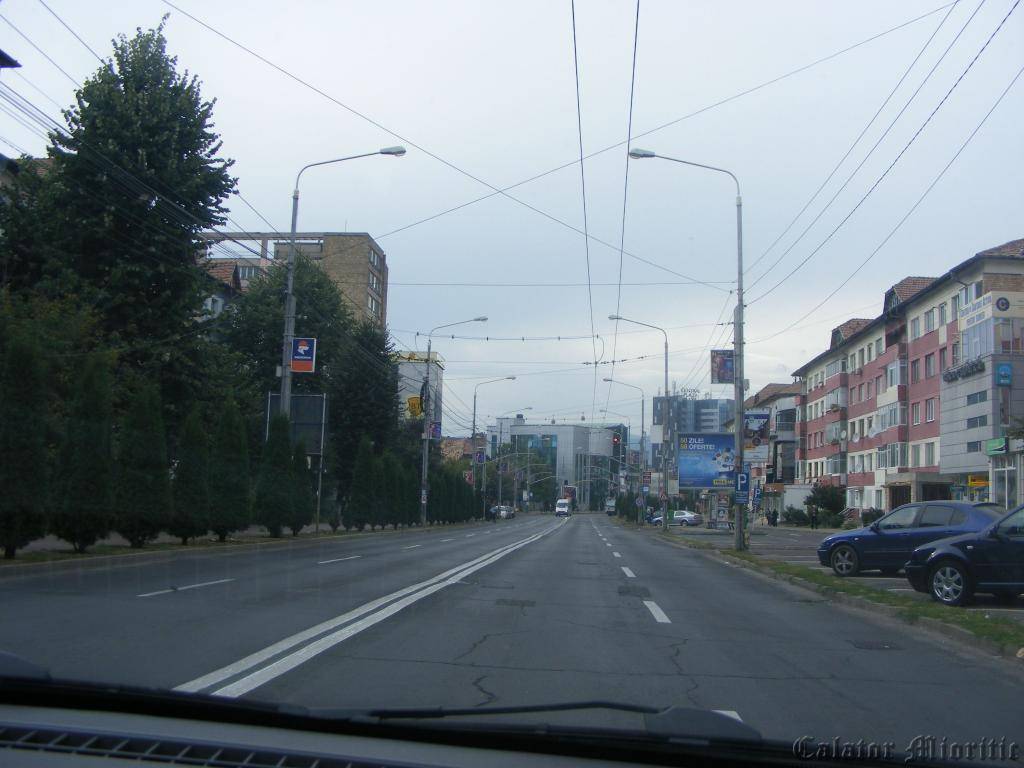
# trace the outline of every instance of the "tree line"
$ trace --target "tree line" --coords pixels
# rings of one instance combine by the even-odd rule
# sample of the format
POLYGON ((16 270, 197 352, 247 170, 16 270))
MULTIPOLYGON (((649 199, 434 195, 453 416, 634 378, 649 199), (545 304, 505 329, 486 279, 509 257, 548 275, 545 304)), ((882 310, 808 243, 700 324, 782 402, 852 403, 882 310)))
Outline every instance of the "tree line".
MULTIPOLYGON (((252 524, 264 525, 271 536, 295 534, 312 521, 320 487, 322 517, 337 529, 418 524, 418 424, 399 427, 395 352, 385 329, 355 319, 338 288, 317 265, 301 255, 296 264, 297 334, 318 338, 317 372, 295 376, 293 392, 326 394, 329 429, 322 457, 306 455, 311 447, 293 443, 286 419, 267 419, 267 392, 278 391, 285 269, 275 264, 216 317, 203 306, 218 285, 203 266, 208 246, 199 233, 229 222, 226 200, 238 187, 213 124, 214 101, 203 98, 199 77, 183 72, 167 50, 162 24, 113 41, 112 55, 78 90, 61 129, 51 129, 45 158, 23 158, 0 192, 0 543, 7 557, 45 533, 55 534, 81 553, 113 531, 140 548, 164 531, 186 542, 211 531, 220 541, 252 524)), ((472 490, 435 459, 431 464, 429 522, 459 521, 473 515, 472 490)))

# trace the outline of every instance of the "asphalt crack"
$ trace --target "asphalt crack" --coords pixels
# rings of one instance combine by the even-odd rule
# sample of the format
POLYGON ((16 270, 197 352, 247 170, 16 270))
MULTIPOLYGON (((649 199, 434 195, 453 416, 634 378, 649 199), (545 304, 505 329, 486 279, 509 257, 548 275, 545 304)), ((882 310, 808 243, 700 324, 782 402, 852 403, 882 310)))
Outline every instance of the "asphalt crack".
POLYGON ((481 682, 486 679, 489 675, 483 675, 472 681, 472 686, 485 697, 485 700, 475 705, 475 706, 480 707, 491 704, 498 699, 498 695, 484 688, 481 682))

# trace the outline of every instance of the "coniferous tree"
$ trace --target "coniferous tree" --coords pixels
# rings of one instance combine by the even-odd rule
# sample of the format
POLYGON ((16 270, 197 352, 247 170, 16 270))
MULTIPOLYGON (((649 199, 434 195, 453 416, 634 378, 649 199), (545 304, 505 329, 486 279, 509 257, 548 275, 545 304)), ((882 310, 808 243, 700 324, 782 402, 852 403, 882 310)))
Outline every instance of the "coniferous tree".
POLYGON ((246 528, 251 518, 250 469, 248 455, 248 442, 244 420, 233 398, 229 398, 224 404, 219 417, 211 453, 210 468, 210 528, 223 543, 231 532, 246 528))
POLYGON ((44 365, 39 347, 29 333, 19 330, 9 339, 0 364, 0 541, 6 558, 14 558, 16 550, 43 534, 45 527, 45 507, 47 495, 47 456, 41 424, 46 408, 47 389, 44 365))
POLYGON ((368 523, 372 522, 373 509, 376 503, 374 483, 375 477, 375 459, 371 442, 369 438, 364 436, 358 446, 354 463, 347 507, 347 513, 357 531, 361 530, 368 523))
POLYGON ((205 534, 209 529, 209 444, 204 420, 199 406, 194 406, 184 423, 179 444, 178 459, 173 483, 174 507, 168 528, 171 534, 181 539, 183 545, 188 543, 189 539, 205 534))
POLYGON ((113 495, 114 463, 112 449, 111 361, 107 354, 98 352, 89 355, 83 365, 67 422, 60 460, 59 481, 50 531, 71 544, 76 552, 81 553, 108 534, 113 521, 114 499, 113 495))
POLYGON ((264 446, 259 479, 257 485, 254 503, 254 515, 258 523, 266 527, 271 537, 277 538, 281 536, 283 528, 292 517, 293 491, 291 479, 293 462, 290 441, 290 431, 288 417, 278 413, 270 419, 267 441, 264 446))
POLYGON ((134 395, 123 426, 117 464, 117 496, 115 529, 135 548, 141 547, 156 537, 168 524, 171 510, 171 494, 165 435, 160 398, 156 387, 151 384, 142 384, 134 395))
POLYGON ((312 488, 312 475, 304 445, 300 440, 295 446, 293 456, 292 477, 293 489, 293 502, 291 516, 287 523, 292 532, 292 536, 297 536, 305 526, 313 523, 315 512, 315 500, 312 488))

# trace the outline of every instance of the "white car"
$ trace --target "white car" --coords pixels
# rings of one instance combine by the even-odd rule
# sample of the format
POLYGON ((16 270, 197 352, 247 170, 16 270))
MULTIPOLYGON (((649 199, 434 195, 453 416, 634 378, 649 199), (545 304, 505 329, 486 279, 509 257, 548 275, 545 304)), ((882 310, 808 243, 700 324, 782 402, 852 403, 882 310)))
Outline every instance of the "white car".
POLYGON ((697 526, 703 524, 703 518, 701 514, 692 511, 684 510, 673 512, 672 525, 697 526))
POLYGON ((560 499, 556 501, 555 510, 555 516, 563 516, 567 517, 571 515, 570 501, 567 499, 560 499))

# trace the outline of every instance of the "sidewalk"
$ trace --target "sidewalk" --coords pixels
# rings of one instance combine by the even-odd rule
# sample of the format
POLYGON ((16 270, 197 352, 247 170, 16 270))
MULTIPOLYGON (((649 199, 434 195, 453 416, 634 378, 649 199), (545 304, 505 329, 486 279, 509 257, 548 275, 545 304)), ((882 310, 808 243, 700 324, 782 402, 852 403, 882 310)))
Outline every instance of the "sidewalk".
MULTIPOLYGON (((840 530, 833 529, 780 526, 774 528, 755 524, 750 531, 750 553, 761 558, 806 567, 840 581, 830 568, 819 565, 816 549, 821 540, 840 530)), ((895 576, 884 576, 878 572, 869 572, 843 580, 868 587, 914 599, 926 604, 933 602, 930 597, 912 589, 901 572, 895 576)), ((733 549, 733 532, 693 528, 670 527, 669 534, 702 547, 711 546, 718 550, 733 549)), ((1024 601, 1019 600, 1007 605, 998 603, 991 595, 977 595, 973 604, 964 610, 1015 620, 1024 623, 1024 601)))

